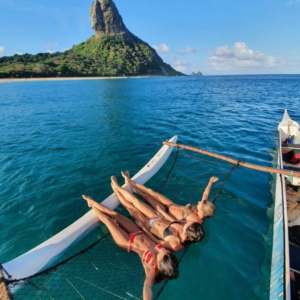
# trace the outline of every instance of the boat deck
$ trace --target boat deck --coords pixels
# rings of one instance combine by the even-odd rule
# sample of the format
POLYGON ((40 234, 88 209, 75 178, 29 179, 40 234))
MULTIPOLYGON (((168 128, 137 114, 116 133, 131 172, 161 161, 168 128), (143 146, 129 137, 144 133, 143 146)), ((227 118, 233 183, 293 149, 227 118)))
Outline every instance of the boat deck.
MULTIPOLYGON (((286 191, 286 197, 288 213, 289 233, 289 244, 290 266, 290 270, 294 272, 295 279, 291 281, 291 299, 299 299, 297 298, 299 291, 298 285, 300 278, 300 242, 299 238, 300 218, 300 178, 289 176, 285 179, 286 191)), ((282 143, 282 154, 283 156, 293 150, 297 150, 294 152, 296 153, 300 151, 300 144, 290 144, 282 143)), ((283 169, 295 171, 300 171, 300 159, 298 159, 299 162, 294 164, 286 161, 282 161, 283 169)))
MULTIPOLYGON (((283 144, 282 147, 282 153, 283 155, 293 150, 295 150, 300 151, 300 144, 283 144)), ((300 159, 299 162, 295 164, 289 163, 285 161, 283 161, 283 168, 288 170, 299 171, 300 169, 300 159)))

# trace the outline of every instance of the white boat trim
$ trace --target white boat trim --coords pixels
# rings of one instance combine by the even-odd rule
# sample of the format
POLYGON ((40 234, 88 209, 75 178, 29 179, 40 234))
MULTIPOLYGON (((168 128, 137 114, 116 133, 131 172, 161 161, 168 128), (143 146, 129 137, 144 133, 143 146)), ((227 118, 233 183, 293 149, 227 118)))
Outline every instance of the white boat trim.
MULTIPOLYGON (((79 238, 99 221, 94 212, 91 209, 89 212, 65 229, 40 245, 26 253, 2 265, 5 269, 12 277, 11 279, 19 280, 33 275, 41 271, 52 259, 60 254, 74 243, 77 242, 79 238)), ((168 159, 174 147, 167 146, 163 146, 155 156, 132 178, 139 183, 144 184, 156 174, 168 159)), ((101 203, 111 209, 115 209, 120 204, 118 199, 114 193, 101 203)), ((175 136, 168 141, 175 143, 177 142, 178 136, 175 136)), ((130 190, 130 186, 123 185, 124 188, 130 190)))
MULTIPOLYGON (((291 119, 287 111, 288 110, 285 110, 282 121, 281 122, 278 127, 278 131, 280 131, 282 140, 280 141, 284 141, 287 137, 287 130, 288 132, 287 126, 289 126, 289 135, 295 135, 297 138, 299 135, 299 123, 296 122, 291 119), (286 130, 283 129, 287 128, 286 129, 286 130)), ((281 144, 280 142, 280 146, 281 148, 281 144)))
MULTIPOLYGON (((281 182, 282 182, 282 174, 276 174, 276 179, 275 197, 274 210, 273 233, 272 257, 271 270, 270 295, 270 300, 277 299, 285 299, 286 290, 285 285, 285 266, 287 266, 285 262, 286 261, 285 256, 286 251, 285 246, 284 221, 283 191, 281 182)), ((281 156, 278 154, 278 158, 281 156)))
MULTIPOLYGON (((291 300, 291 295, 290 268, 290 263, 288 225, 287 205, 286 194, 286 187, 284 175, 276 174, 276 187, 275 194, 274 215, 273 240, 271 275, 270 300, 280 299, 291 300)), ((278 127, 279 136, 278 145, 278 150, 277 167, 280 169, 284 169, 282 150, 282 142, 285 141, 288 135, 294 135, 296 144, 299 142, 299 124, 291 119, 286 109, 282 120, 278 127)))
MULTIPOLYGON (((290 300, 291 298, 291 292, 290 271, 290 265, 289 244, 289 230, 288 223, 287 206, 286 193, 285 176, 281 174, 280 177, 280 181, 282 188, 281 187, 282 193, 283 215, 283 222, 284 244, 284 272, 285 280, 284 284, 285 288, 285 298, 283 299, 290 300)), ((279 154, 280 164, 280 168, 283 169, 282 148, 282 136, 280 131, 279 133, 279 141, 280 149, 279 154)))
MULTIPOLYGON (((290 292, 290 268, 289 249, 288 226, 287 208, 286 195, 286 191, 284 175, 280 174, 276 174, 276 189, 275 193, 274 216, 273 246, 271 273, 271 284, 270 299, 282 299, 289 300, 291 299, 290 292)), ((283 169, 282 158, 281 137, 281 133, 279 130, 279 138, 278 161, 278 168, 283 169)))

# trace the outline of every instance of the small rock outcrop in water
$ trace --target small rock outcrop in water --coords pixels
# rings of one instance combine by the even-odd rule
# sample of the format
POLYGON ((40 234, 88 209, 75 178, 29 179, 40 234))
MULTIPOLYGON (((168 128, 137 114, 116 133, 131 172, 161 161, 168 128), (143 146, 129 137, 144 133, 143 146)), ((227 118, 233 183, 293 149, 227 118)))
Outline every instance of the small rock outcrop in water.
POLYGON ((130 32, 125 25, 121 16, 113 0, 95 0, 92 5, 90 11, 92 26, 95 32, 95 36, 93 36, 84 42, 64 52, 48 53, 40 53, 36 55, 25 54, 8 57, 0 57, 0 78, 9 78, 13 76, 14 78, 47 77, 104 76, 181 76, 185 75, 177 71, 163 61, 153 48, 130 32))
POLYGON ((192 72, 190 76, 203 76, 203 75, 200 71, 196 74, 195 72, 192 72))
POLYGON ((92 24, 92 28, 94 29, 96 37, 101 37, 107 34, 113 36, 122 37, 126 41, 130 43, 134 42, 132 35, 126 27, 120 14, 116 6, 112 0, 95 0, 90 9, 90 13, 92 24))

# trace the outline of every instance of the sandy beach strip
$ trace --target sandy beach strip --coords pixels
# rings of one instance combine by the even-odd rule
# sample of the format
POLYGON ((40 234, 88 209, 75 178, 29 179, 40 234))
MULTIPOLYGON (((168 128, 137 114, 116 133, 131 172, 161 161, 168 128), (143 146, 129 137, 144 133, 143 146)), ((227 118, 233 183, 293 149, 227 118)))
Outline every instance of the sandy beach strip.
POLYGON ((14 78, 0 79, 0 83, 22 82, 42 81, 59 81, 78 80, 103 80, 122 79, 130 79, 128 78, 134 79, 141 78, 145 78, 162 77, 160 76, 131 76, 129 77, 57 77, 37 78, 14 78))

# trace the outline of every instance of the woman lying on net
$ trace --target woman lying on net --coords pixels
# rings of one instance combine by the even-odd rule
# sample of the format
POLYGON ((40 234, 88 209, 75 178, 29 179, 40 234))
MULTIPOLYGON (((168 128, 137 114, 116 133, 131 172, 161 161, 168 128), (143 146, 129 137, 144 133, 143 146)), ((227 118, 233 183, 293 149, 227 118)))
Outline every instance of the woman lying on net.
POLYGON ((116 244, 123 249, 138 254, 142 261, 145 270, 146 278, 144 283, 143 296, 143 300, 148 300, 152 299, 152 292, 151 288, 154 282, 158 282, 165 280, 176 279, 178 276, 178 261, 176 257, 168 251, 161 245, 157 245, 151 240, 132 222, 127 218, 98 203, 88 196, 83 195, 82 197, 87 201, 89 207, 91 207, 101 222, 105 224, 112 236, 116 244))
POLYGON ((211 177, 209 182, 203 194, 201 202, 200 200, 197 206, 192 204, 188 204, 185 206, 181 206, 176 204, 172 201, 166 197, 142 185, 131 180, 128 171, 124 172, 121 172, 123 177, 125 178, 125 183, 129 185, 133 189, 135 193, 139 195, 143 198, 155 209, 161 214, 163 215, 166 220, 170 220, 169 216, 183 223, 187 223, 196 222, 202 224, 205 218, 209 218, 213 216, 216 209, 215 205, 210 201, 208 199, 213 182, 214 183, 219 180, 217 177, 211 177))
POLYGON ((112 187, 119 199, 122 205, 127 209, 131 216, 135 219, 137 224, 154 243, 159 243, 166 249, 172 252, 176 252, 180 251, 189 243, 195 243, 201 240, 204 235, 201 224, 195 222, 190 224, 183 225, 178 221, 169 216, 168 217, 168 221, 163 219, 163 216, 158 214, 156 211, 138 199, 130 192, 120 187, 115 177, 111 177, 111 181, 112 187), (161 241, 160 243, 155 237, 159 238, 161 241))

